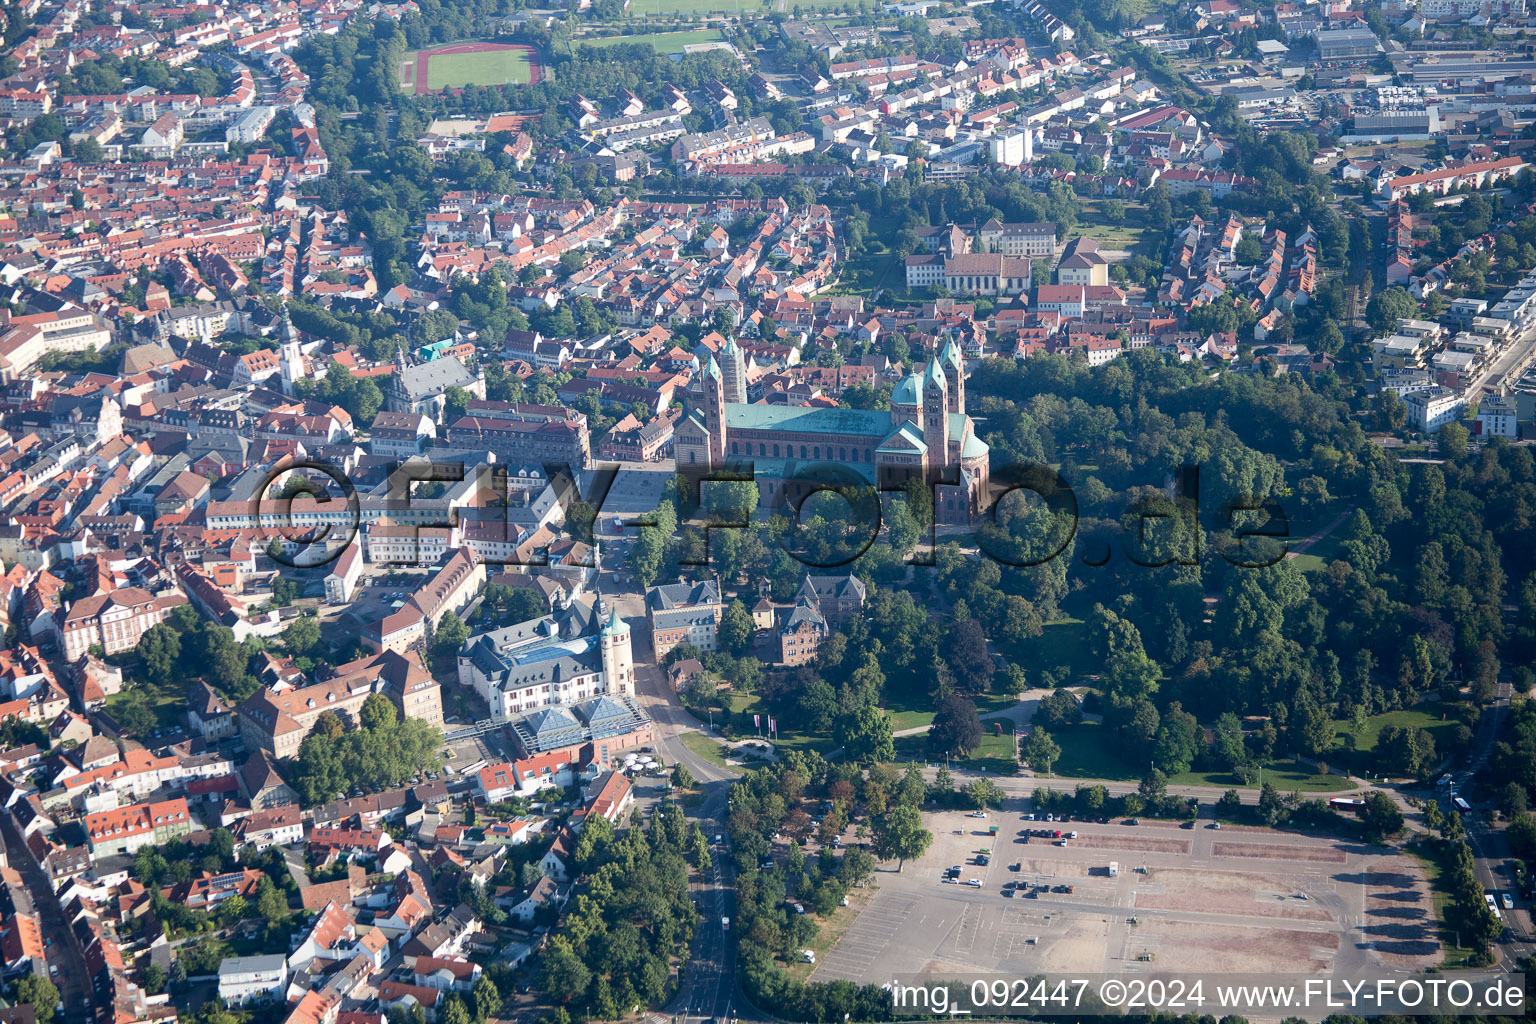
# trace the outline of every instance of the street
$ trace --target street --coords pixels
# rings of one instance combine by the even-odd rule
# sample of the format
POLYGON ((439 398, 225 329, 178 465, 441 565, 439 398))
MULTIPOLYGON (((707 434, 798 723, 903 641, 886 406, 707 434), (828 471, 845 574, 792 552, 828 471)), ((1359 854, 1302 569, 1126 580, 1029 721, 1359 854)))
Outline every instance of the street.
POLYGON ((90 977, 78 940, 69 926, 51 883, 25 846, 12 816, 0 813, 0 836, 4 839, 7 861, 12 868, 20 873, 34 902, 34 909, 45 941, 48 963, 60 969, 50 977, 58 989, 66 1011, 61 1020, 88 1020, 91 1005, 102 1005, 102 999, 92 1000, 90 977))

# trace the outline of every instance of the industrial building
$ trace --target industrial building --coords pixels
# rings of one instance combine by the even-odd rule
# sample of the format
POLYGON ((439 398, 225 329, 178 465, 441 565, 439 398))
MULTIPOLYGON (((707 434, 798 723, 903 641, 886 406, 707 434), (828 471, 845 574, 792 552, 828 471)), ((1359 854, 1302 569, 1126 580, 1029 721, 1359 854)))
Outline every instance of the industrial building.
POLYGON ((1316 43, 1321 60, 1339 60, 1373 56, 1383 51, 1379 41, 1369 29, 1361 28, 1319 31, 1316 35, 1316 43))

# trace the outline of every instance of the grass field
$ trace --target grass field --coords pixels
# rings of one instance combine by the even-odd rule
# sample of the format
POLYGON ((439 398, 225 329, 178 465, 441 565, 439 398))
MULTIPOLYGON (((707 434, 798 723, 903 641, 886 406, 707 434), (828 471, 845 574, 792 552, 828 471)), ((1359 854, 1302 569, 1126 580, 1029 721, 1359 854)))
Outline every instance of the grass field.
POLYGON ((162 729, 172 729, 186 724, 186 713, 187 703, 178 683, 163 687, 158 687, 146 681, 140 681, 128 687, 123 691, 108 698, 106 708, 110 715, 130 690, 141 692, 146 698, 149 708, 155 715, 157 726, 162 729))
POLYGON ((668 54, 683 53, 687 45, 724 41, 722 34, 717 30, 702 30, 618 36, 599 38, 583 38, 575 41, 577 46, 584 45, 604 47, 620 44, 650 44, 657 53, 668 54))
MULTIPOLYGON (((1434 738, 1437 751, 1445 752, 1452 747, 1451 736, 1460 723, 1456 709, 1450 705, 1431 703, 1408 709, 1398 710, 1367 718, 1365 727, 1355 741, 1354 750, 1358 753, 1367 753, 1375 749, 1381 733, 1388 725, 1403 728, 1415 726, 1425 730, 1434 738)), ((1336 733, 1335 742, 1340 749, 1345 749, 1345 737, 1352 731, 1352 723, 1344 720, 1335 720, 1336 733)))
MULTIPOLYGON (((528 53, 521 49, 505 49, 494 51, 429 55, 427 68, 428 88, 432 90, 473 85, 527 84, 532 81, 533 73, 528 53)), ((409 84, 402 83, 403 92, 413 92, 415 87, 414 70, 418 54, 414 51, 407 54, 403 63, 412 69, 412 78, 409 84)))
MULTIPOLYGON (((982 771, 994 775, 1015 775, 1019 769, 1015 753, 1015 745, 1012 722, 1002 721, 1003 730, 1001 735, 995 734, 993 722, 983 722, 983 736, 981 744, 971 756, 963 760, 957 759, 952 762, 954 766, 973 771, 982 771)), ((928 751, 926 733, 895 738, 896 757, 898 761, 928 761, 931 756, 928 751)))
MULTIPOLYGON (((1052 734, 1061 749, 1061 758, 1054 767, 1054 775, 1065 778, 1097 778, 1125 781, 1138 780, 1146 774, 1148 766, 1130 763, 1122 757, 1114 737, 1105 727, 1094 723, 1083 723, 1052 734)), ((1350 788, 1351 783, 1337 776, 1318 774, 1307 765, 1283 760, 1265 765, 1263 779, 1282 791, 1331 792, 1350 788)), ((1167 784, 1232 788, 1259 788, 1259 780, 1246 784, 1238 777, 1226 772, 1191 772, 1168 776, 1167 784)))
POLYGON ((1431 888, 1431 896, 1435 918, 1441 923, 1441 942, 1445 957, 1442 967, 1446 969, 1468 968, 1476 950, 1457 945, 1458 934, 1445 926, 1445 908, 1453 899, 1444 882, 1445 862, 1445 844, 1433 840, 1425 843, 1414 843, 1404 847, 1404 852, 1413 857, 1422 865, 1431 888))
POLYGON ((790 13, 797 7, 805 11, 842 8, 846 5, 858 10, 858 3, 849 4, 849 0, 633 0, 629 13, 630 17, 641 18, 718 14, 762 15, 777 12, 790 13))
MULTIPOLYGON (((891 716, 893 733, 931 725, 935 714, 934 710, 927 705, 931 703, 926 697, 911 703, 905 703, 899 699, 888 699, 886 707, 891 716)), ((979 715, 1005 709, 1016 701, 1016 696, 1009 694, 986 694, 975 699, 979 715)))
POLYGON ((722 744, 717 739, 698 732, 684 732, 679 734, 684 746, 693 754, 720 768, 730 768, 724 756, 722 744))
MULTIPOLYGON (((1045 625, 1041 636, 1023 643, 1018 651, 1007 651, 1011 659, 1027 666, 1054 669, 1065 667, 1070 671, 1069 679, 1074 683, 1086 675, 1099 672, 1100 668, 1094 661, 1086 643, 1084 620, 1068 614, 1045 625)), ((1032 681, 1037 677, 1031 674, 1032 681)))
POLYGON ((1133 251, 1141 242, 1146 229, 1128 222, 1120 225, 1112 225, 1105 223, 1093 223, 1080 221, 1074 229, 1074 234, 1094 239, 1099 243, 1101 249, 1133 251))

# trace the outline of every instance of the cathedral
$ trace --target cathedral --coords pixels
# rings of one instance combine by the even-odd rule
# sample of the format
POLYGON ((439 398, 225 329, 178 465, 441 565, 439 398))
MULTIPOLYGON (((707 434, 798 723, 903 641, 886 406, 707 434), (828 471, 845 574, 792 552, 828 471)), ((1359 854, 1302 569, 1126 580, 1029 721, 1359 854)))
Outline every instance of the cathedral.
POLYGON ((837 479, 817 481, 816 464, 835 464, 852 470, 880 489, 899 489, 912 476, 938 481, 936 507, 940 523, 965 524, 977 518, 987 506, 990 448, 975 435, 973 421, 965 413, 963 355, 952 341, 926 365, 896 384, 888 411, 746 403, 744 357, 732 338, 720 350, 718 361, 711 355, 689 395, 689 410, 675 430, 674 449, 679 472, 704 472, 734 463, 752 465, 763 507, 797 504, 808 494, 837 479))

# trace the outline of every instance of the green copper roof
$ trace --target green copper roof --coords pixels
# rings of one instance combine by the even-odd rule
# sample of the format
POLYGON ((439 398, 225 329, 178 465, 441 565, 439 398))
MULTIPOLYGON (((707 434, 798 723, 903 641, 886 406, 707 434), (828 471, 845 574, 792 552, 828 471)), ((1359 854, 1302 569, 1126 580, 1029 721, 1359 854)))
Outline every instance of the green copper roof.
POLYGON ((614 635, 629 631, 628 624, 617 616, 616 605, 610 609, 609 619, 601 628, 601 635, 606 636, 614 635))
POLYGON ((876 451, 900 454, 911 454, 915 452, 927 452, 927 446, 922 438, 921 433, 913 423, 906 421, 892 437, 876 451), (898 438, 902 439, 907 443, 903 445, 894 443, 898 438))
POLYGON ((889 412, 884 411, 731 403, 725 406, 726 430, 778 430, 819 434, 858 436, 882 441, 893 429, 889 412))
POLYGON ((942 360, 958 370, 963 370, 963 355, 954 341, 954 337, 949 337, 940 357, 942 360))
MULTIPOLYGON (((989 446, 973 434, 966 441, 962 449, 961 457, 967 459, 979 457, 988 453, 989 446)), ((956 429, 952 419, 951 430, 956 429)))
POLYGON ((902 405, 915 406, 920 404, 921 381, 916 373, 912 373, 902 379, 893 390, 891 401, 893 405, 902 405))
POLYGON ((947 386, 947 379, 940 365, 940 360, 936 358, 929 363, 923 378, 925 389, 928 383, 932 382, 947 386))

